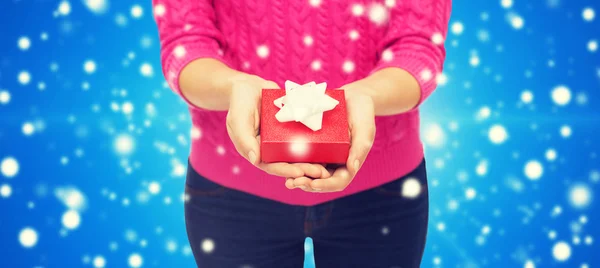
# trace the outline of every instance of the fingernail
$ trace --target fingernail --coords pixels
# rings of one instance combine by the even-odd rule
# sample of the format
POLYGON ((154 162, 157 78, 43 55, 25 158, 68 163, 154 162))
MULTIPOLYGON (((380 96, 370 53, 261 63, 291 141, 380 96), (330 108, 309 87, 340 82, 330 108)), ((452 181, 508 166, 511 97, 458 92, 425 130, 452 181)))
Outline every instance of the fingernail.
POLYGON ((357 158, 354 162, 354 167, 355 171, 358 171, 359 169, 360 164, 358 159, 357 158))
POLYGON ((254 165, 255 165, 256 158, 256 154, 252 151, 251 150, 248 154, 249 161, 254 165))

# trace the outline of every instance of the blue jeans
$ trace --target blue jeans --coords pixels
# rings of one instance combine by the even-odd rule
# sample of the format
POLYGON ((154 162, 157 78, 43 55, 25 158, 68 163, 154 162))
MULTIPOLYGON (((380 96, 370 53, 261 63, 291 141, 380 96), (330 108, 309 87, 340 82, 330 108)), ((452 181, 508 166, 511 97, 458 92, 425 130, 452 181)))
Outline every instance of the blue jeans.
MULTIPOLYGON (((284 268, 302 268, 304 260, 304 243, 306 236, 313 239, 316 268, 357 267, 408 268, 419 267, 425 246, 428 220, 428 192, 425 160, 413 172, 387 184, 315 206, 300 206, 284 204, 225 187, 210 181, 189 168, 186 181, 186 192, 188 200, 185 204, 185 215, 188 238, 198 267, 206 268, 261 268, 265 267, 284 268)), ((283 179, 272 183, 284 183, 283 179)))

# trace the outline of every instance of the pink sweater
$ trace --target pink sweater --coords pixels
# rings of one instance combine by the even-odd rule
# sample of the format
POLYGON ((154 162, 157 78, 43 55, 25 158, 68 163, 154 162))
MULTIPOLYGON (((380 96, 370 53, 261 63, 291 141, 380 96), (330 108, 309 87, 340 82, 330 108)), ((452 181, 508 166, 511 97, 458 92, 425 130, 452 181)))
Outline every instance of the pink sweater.
MULTIPOLYGON (((314 82, 327 82, 329 88, 336 88, 364 77, 377 70, 388 67, 402 68, 412 74, 420 84, 422 98, 419 104, 435 90, 437 74, 441 74, 445 53, 443 42, 446 36, 452 0, 351 0, 275 0, 263 1, 237 0, 153 0, 155 18, 159 29, 163 70, 170 87, 182 97, 177 79, 183 67, 195 59, 207 57, 217 59, 232 68, 256 75, 283 85, 286 79, 299 83, 314 82)), ((419 133, 419 113, 417 108, 402 114, 376 118, 376 138, 370 154, 352 183, 343 191, 334 193, 309 193, 298 189, 290 190, 285 187, 283 178, 269 175, 252 165, 238 154, 228 136, 225 124, 226 112, 205 110, 183 98, 188 105, 193 124, 191 152, 189 158, 192 167, 201 175, 221 185, 284 203, 298 205, 314 205, 375 187, 403 176, 418 166, 424 155, 419 133)))

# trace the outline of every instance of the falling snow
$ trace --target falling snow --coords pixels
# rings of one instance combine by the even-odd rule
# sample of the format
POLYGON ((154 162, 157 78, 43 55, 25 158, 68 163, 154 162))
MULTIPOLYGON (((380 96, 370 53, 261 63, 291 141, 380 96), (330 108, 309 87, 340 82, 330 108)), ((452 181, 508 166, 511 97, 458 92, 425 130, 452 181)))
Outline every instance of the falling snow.
POLYGON ((587 48, 589 51, 593 53, 597 51, 598 47, 598 41, 594 40, 590 40, 587 44, 587 48))
POLYGON ((126 155, 131 153, 133 151, 135 144, 134 146, 134 141, 132 137, 130 135, 126 134, 121 134, 115 139, 114 146, 116 150, 116 152, 122 155, 126 155))
POLYGON ((307 46, 311 46, 312 45, 314 41, 312 37, 310 36, 305 36, 303 42, 304 40, 304 44, 307 46))
POLYGON ((523 28, 525 24, 524 18, 515 13, 510 13, 507 15, 507 19, 509 23, 514 29, 519 30, 523 28))
POLYGON ((594 20, 595 16, 595 10, 590 7, 585 7, 582 12, 582 16, 585 21, 590 22, 594 20))
POLYGON ((261 58, 267 58, 269 55, 269 49, 266 45, 262 45, 258 47, 257 46, 256 54, 261 58))
POLYGON ((363 5, 361 4, 355 4, 353 5, 352 6, 352 14, 355 16, 362 16, 364 13, 365 9, 363 5))
POLYGON ((543 174, 543 167, 542 165, 539 161, 535 160, 529 160, 525 165, 524 169, 524 173, 527 178, 531 180, 537 180, 541 178, 543 174))
POLYGON ((417 179, 413 178, 407 178, 403 184, 402 187, 402 196, 412 199, 417 197, 420 195, 421 191, 421 185, 417 179))
POLYGON ((148 63, 143 63, 140 67, 140 74, 145 77, 151 77, 154 75, 153 66, 148 63))
POLYGON ((552 254, 555 260, 562 262, 568 260, 571 256, 571 247, 566 242, 562 241, 555 243, 552 249, 552 254))
POLYGON ((491 110, 489 107, 485 106, 482 106, 477 112, 475 116, 476 120, 481 121, 482 121, 489 118, 491 115, 491 110))
POLYGON ((18 47, 23 51, 25 51, 29 49, 31 45, 31 42, 29 38, 25 36, 24 37, 20 37, 18 41, 18 47))
POLYGON ((534 97, 533 93, 529 90, 526 90, 521 93, 521 100, 522 102, 527 104, 531 103, 534 99, 534 97))
POLYGON ((65 212, 62 217, 62 223, 65 228, 73 230, 79 227, 81 220, 81 218, 78 212, 74 210, 70 210, 66 212, 65 212))
POLYGON ((310 5, 313 7, 319 7, 321 3, 322 0, 309 0, 310 5))
POLYGON ((430 146, 434 148, 438 148, 442 147, 445 143, 446 139, 446 136, 444 131, 440 125, 434 123, 425 128, 423 140, 424 140, 425 144, 430 146))
POLYGON ((5 90, 0 90, 0 104, 6 105, 7 104, 10 102, 11 98, 10 92, 9 92, 5 90))
POLYGON ((557 153, 556 150, 552 149, 547 149, 545 153, 545 156, 548 161, 555 161, 557 157, 557 153))
POLYGON ((452 33, 456 35, 460 35, 462 34, 464 30, 464 26, 462 22, 455 22, 451 24, 451 29, 452 33))
POLYGON ((96 63, 92 60, 88 60, 84 62, 83 68, 86 73, 91 74, 95 72, 96 70, 96 63))
POLYGON ((343 63, 342 70, 346 73, 352 73, 354 70, 355 66, 354 62, 350 61, 346 61, 343 63))
POLYGON ((384 6, 380 4, 374 3, 376 4, 373 4, 369 7, 368 16, 371 21, 377 25, 381 25, 386 24, 389 18, 389 10, 384 6))
POLYGON ((576 208, 584 208, 588 206, 591 202, 592 200, 592 195, 591 190, 587 185, 583 184, 578 184, 574 186, 572 186, 569 190, 569 201, 572 206, 576 208))
POLYGON ((208 254, 213 252, 215 248, 215 244, 213 240, 208 238, 206 239, 204 239, 201 243, 201 248, 204 253, 208 253, 208 254))
POLYGON ((164 5, 162 4, 156 4, 154 7, 154 13, 156 17, 161 17, 165 15, 166 11, 166 9, 164 5))
POLYGON ((15 158, 13 157, 8 156, 8 157, 3 158, 0 163, 0 170, 3 176, 7 178, 11 178, 17 175, 19 171, 19 164, 15 158))
POLYGON ((321 62, 318 60, 316 60, 311 63, 311 69, 315 71, 317 71, 321 69, 321 62))
POLYGON ((508 133, 504 126, 496 124, 491 127, 488 133, 489 138, 492 143, 497 144, 501 144, 505 142, 508 138, 508 133))
MULTIPOLYGON (((191 121, 186 108, 170 90, 175 74, 166 83, 157 50, 160 46, 155 25, 177 13, 162 1, 127 3, 111 0, 57 0, 40 9, 40 23, 35 25, 8 17, 8 21, 19 26, 6 33, 0 67, 0 204, 13 216, 2 228, 8 242, 13 244, 23 267, 47 267, 49 262, 68 267, 66 263, 88 267, 160 267, 172 262, 172 267, 186 267, 193 263, 193 251, 181 230, 182 211, 175 208, 195 198, 183 192, 190 145, 208 141, 215 143, 204 152, 225 160, 236 152, 223 140, 215 141, 211 134, 215 126, 208 118, 191 121), (94 243, 78 245, 60 254, 53 251, 94 236, 94 243), (143 225, 131 219, 144 219, 143 225)), ((600 7, 593 1, 544 0, 541 5, 517 0, 495 0, 472 5, 454 3, 447 36, 443 31, 413 34, 429 45, 444 46, 447 55, 442 73, 427 63, 414 74, 422 81, 434 81, 439 87, 420 107, 420 134, 424 144, 428 173, 427 186, 417 177, 406 178, 397 190, 403 200, 419 199, 425 191, 429 191, 431 229, 422 267, 518 267, 531 268, 558 265, 583 268, 596 267, 590 253, 597 245, 598 230, 594 211, 600 177, 596 121, 600 67, 593 61, 598 54, 598 36, 593 30, 597 23, 596 12, 600 7)), ((405 59, 401 49, 371 44, 371 31, 384 33, 406 0, 352 1, 345 10, 349 22, 338 30, 349 45, 381 47, 370 55, 388 63, 405 59)), ((324 45, 318 31, 307 30, 292 41, 306 50, 305 78, 341 73, 350 79, 365 76, 362 58, 349 55, 334 64, 313 54, 324 45)), ((270 36, 249 42, 250 56, 238 59, 241 69, 256 71, 263 64, 276 64, 279 45, 270 36)), ((243 180, 249 168, 245 162, 225 164, 222 174, 243 180)), ((169 57, 184 60, 196 54, 193 46, 173 42, 169 57)), ((207 237, 193 247, 203 254, 219 254, 219 239, 207 237)), ((390 237, 402 232, 383 223, 375 227, 374 235, 390 237)), ((304 0, 313 14, 331 6, 333 1, 304 0)), ((378 125, 377 135, 403 139, 405 131, 394 132, 378 125)), ((197 28, 192 20, 180 24, 185 33, 194 33, 197 28)), ((308 149, 304 141, 289 148, 301 154, 308 149)), ((305 243, 306 254, 313 254, 313 243, 305 243)), ((7 1, 7 5, 23 6, 23 1, 7 1)), ((239 267, 256 267, 249 263, 240 263, 239 267)), ((229 46, 220 55, 233 52, 229 46)), ((306 267, 314 267, 314 262, 308 261, 306 267)))
POLYGON ((37 244, 38 240, 38 235, 37 231, 30 227, 26 227, 20 231, 18 238, 21 245, 26 248, 30 248, 35 246, 37 244))
POLYGON ((356 30, 351 30, 349 33, 349 38, 352 40, 356 40, 360 37, 360 33, 356 30))
POLYGON ((175 48, 173 52, 174 54, 177 58, 181 58, 185 56, 186 54, 186 50, 184 46, 180 45, 176 47, 175 48))
POLYGON ((70 2, 66 1, 61 1, 58 6, 58 14, 64 16, 65 16, 69 15, 71 11, 71 7, 70 2))
POLYGON ((31 76, 29 72, 25 71, 21 71, 18 75, 18 79, 19 83, 23 85, 27 85, 29 84, 31 80, 31 76))
POLYGON ((564 125, 560 127, 560 135, 564 138, 568 138, 572 135, 572 131, 571 127, 567 125, 564 125))
POLYGON ((128 263, 130 267, 135 268, 142 267, 143 263, 143 259, 142 256, 137 253, 134 253, 130 255, 128 259, 128 263))
POLYGON ((8 198, 10 197, 12 193, 12 189, 10 185, 6 184, 2 184, 0 187, 0 196, 3 198, 8 198))
POLYGON ((568 104, 571 100, 571 92, 569 88, 565 86, 562 85, 555 87, 552 91, 551 95, 553 102, 559 106, 564 106, 568 104))
POLYGON ((85 0, 83 1, 86 7, 93 13, 98 14, 102 14, 106 13, 109 7, 109 0, 85 0))
POLYGON ((476 190, 472 188, 468 188, 465 192, 465 197, 467 200, 471 200, 475 198, 476 196, 476 190))
POLYGON ((152 194, 155 195, 159 193, 161 189, 161 187, 159 183, 155 181, 154 181, 150 183, 148 187, 148 191, 152 194))
POLYGON ((135 5, 131 7, 130 13, 133 18, 138 19, 142 17, 143 15, 143 9, 142 7, 138 5, 135 5))

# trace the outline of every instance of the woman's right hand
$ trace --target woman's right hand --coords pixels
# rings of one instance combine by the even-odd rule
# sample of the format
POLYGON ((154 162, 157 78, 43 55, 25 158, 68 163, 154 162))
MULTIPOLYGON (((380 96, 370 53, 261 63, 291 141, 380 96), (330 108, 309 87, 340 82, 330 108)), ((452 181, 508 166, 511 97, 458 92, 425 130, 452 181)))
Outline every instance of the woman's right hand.
POLYGON ((259 133, 260 119, 260 108, 262 89, 267 88, 273 89, 279 87, 275 82, 266 80, 254 75, 242 74, 232 78, 229 106, 226 122, 228 134, 239 153, 251 163, 270 174, 287 178, 298 178, 302 177, 321 178, 329 177, 329 173, 322 165, 306 163, 262 163, 260 160, 260 137, 259 133))

